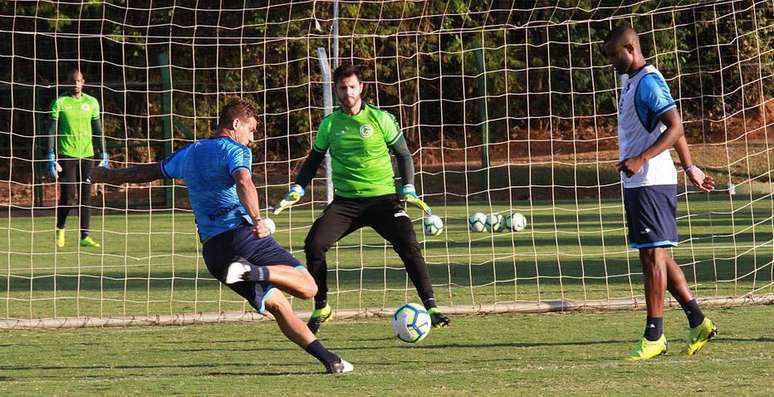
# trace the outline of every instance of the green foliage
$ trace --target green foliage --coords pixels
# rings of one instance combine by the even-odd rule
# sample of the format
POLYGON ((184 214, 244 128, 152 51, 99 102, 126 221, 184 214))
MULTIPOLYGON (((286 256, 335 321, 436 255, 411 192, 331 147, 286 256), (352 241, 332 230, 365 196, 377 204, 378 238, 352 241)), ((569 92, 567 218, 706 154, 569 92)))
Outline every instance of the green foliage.
MULTIPOLYGON (((595 128, 595 136, 612 136, 617 93, 617 79, 601 51, 602 41, 611 27, 625 22, 640 30, 645 55, 668 78, 675 98, 687 98, 679 103, 690 134, 698 134, 691 126, 738 113, 743 109, 758 118, 763 101, 774 96, 774 52, 765 50, 772 46, 772 6, 761 2, 721 2, 712 6, 673 1, 609 7, 594 1, 537 1, 534 8, 501 9, 494 3, 438 0, 423 2, 397 0, 385 2, 339 2, 339 62, 355 62, 364 68, 369 85, 366 99, 397 114, 412 146, 418 145, 420 132, 424 144, 445 140, 459 147, 479 143, 480 107, 487 105, 492 142, 501 142, 526 129, 558 139, 575 139, 581 128, 595 128), (481 69, 473 54, 481 47, 485 66, 481 69), (486 84, 487 100, 478 97, 482 78, 486 84)), ((210 8, 200 3, 200 9, 158 7, 148 12, 126 11, 124 3, 91 1, 79 5, 35 2, 0 5, 4 15, 17 15, 13 28, 18 32, 38 32, 35 45, 19 41, 14 48, 21 69, 34 70, 52 82, 66 59, 78 60, 96 89, 106 111, 106 123, 122 132, 115 138, 161 139, 160 118, 145 119, 161 113, 158 91, 163 90, 157 69, 159 54, 168 52, 171 58, 173 109, 177 125, 190 125, 199 137, 207 135, 217 111, 217 96, 235 93, 254 98, 266 115, 265 159, 284 160, 302 157, 323 114, 320 78, 316 49, 323 46, 332 57, 333 10, 329 2, 275 4, 246 10, 210 8), (84 35, 76 41, 71 34, 84 35)), ((701 138, 710 142, 725 139, 725 131, 712 131, 701 138)), ((16 35, 12 40, 23 40, 28 36, 16 35)), ((33 108, 21 102, 13 107, 33 108)))

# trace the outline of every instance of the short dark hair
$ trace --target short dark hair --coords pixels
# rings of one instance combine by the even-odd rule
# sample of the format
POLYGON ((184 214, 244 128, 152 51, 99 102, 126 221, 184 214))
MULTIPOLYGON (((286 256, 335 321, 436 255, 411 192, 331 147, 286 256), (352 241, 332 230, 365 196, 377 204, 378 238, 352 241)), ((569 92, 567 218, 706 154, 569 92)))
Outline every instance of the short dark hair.
POLYGON ((83 73, 80 69, 80 68, 75 67, 68 69, 66 76, 66 81, 70 81, 76 73, 79 73, 85 80, 85 77, 83 73))
POLYGON ((240 98, 234 98, 232 99, 227 99, 220 113, 218 127, 224 127, 228 125, 238 118, 240 119, 244 119, 252 117, 258 119, 258 113, 254 104, 250 101, 240 98))
POLYGON ((636 30, 630 26, 626 24, 616 26, 613 30, 611 30, 608 34, 605 40, 605 45, 613 44, 620 45, 626 43, 630 40, 634 43, 638 44, 639 42, 638 34, 636 30))
POLYGON ((340 80, 350 76, 355 75, 361 83, 363 80, 362 73, 358 67, 352 64, 343 64, 336 68, 333 75, 333 81, 336 85, 340 80))

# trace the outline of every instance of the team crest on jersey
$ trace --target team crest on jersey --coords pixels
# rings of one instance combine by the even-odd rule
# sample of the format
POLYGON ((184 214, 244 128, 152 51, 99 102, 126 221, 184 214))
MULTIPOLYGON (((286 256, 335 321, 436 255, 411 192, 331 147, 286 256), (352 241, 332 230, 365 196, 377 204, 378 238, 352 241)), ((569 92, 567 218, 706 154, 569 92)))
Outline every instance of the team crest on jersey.
POLYGON ((365 124, 367 125, 361 125, 359 131, 361 137, 365 139, 366 138, 370 137, 373 133, 373 127, 370 127, 372 126, 365 124))
POLYGON ((87 104, 83 104, 82 103, 81 108, 84 112, 88 112, 90 109, 89 105, 87 104))

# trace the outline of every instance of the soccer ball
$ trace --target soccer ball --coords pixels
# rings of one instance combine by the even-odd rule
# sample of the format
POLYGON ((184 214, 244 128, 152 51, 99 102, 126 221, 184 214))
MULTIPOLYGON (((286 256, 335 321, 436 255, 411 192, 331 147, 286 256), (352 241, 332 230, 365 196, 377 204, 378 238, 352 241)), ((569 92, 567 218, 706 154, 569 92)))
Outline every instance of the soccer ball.
POLYGON ((486 218, 486 230, 493 232, 498 232, 502 230, 503 226, 503 219, 502 215, 491 213, 486 218))
POLYGON ((431 318, 425 308, 417 304, 409 303, 402 306, 397 309, 392 317, 391 324, 394 332, 399 339, 408 343, 416 343, 422 340, 429 334, 431 327, 431 318))
POLYGON ((468 224, 470 231, 477 232, 482 232, 486 230, 486 223, 487 217, 483 213, 478 212, 471 214, 468 220, 468 224))
POLYGON ((262 217, 262 221, 268 230, 271 236, 274 234, 276 230, 276 226, 273 220, 267 217, 264 217, 263 219, 262 217))
POLYGON ((513 231, 521 231, 525 229, 527 225, 527 221, 526 217, 522 214, 517 212, 515 212, 510 215, 506 217, 505 223, 507 228, 513 231))
POLYGON ((423 218, 423 224, 424 232, 429 235, 435 236, 440 235, 443 229, 443 223, 440 217, 435 215, 431 215, 423 218))

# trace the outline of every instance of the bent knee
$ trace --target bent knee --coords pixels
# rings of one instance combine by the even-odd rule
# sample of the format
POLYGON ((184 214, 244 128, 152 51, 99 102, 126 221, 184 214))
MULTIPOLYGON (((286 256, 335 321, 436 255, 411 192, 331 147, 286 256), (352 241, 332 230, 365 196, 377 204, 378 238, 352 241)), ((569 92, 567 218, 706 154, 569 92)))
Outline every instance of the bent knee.
POLYGON ((281 313, 286 310, 290 309, 290 305, 279 290, 275 290, 272 294, 268 299, 263 302, 264 308, 267 311, 276 316, 277 314, 281 313))
POLYGON ((303 299, 310 299, 314 297, 318 292, 318 288, 314 279, 309 272, 305 270, 301 270, 304 276, 301 284, 303 285, 299 288, 300 296, 299 297, 303 299))

